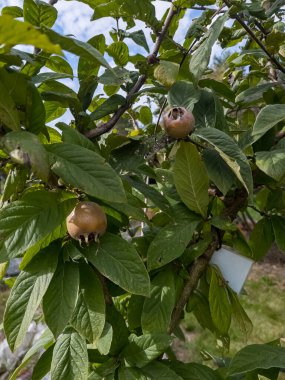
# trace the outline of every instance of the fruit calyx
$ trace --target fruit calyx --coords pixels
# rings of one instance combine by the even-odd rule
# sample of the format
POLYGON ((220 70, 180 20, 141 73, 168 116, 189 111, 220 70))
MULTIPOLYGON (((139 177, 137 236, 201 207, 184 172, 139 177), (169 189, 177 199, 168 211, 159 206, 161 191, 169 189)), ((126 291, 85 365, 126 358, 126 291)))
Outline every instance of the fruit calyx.
POLYGON ((166 132, 170 137, 177 138, 184 138, 188 136, 194 130, 195 124, 195 119, 192 113, 183 107, 174 107, 165 113, 163 120, 163 126, 166 132))
POLYGON ((78 203, 68 216, 67 215, 66 222, 67 230, 70 236, 80 242, 84 242, 87 244, 93 240, 97 241, 99 237, 105 233, 107 226, 107 220, 106 215, 102 208, 97 204, 93 202, 87 201, 83 201, 78 203))

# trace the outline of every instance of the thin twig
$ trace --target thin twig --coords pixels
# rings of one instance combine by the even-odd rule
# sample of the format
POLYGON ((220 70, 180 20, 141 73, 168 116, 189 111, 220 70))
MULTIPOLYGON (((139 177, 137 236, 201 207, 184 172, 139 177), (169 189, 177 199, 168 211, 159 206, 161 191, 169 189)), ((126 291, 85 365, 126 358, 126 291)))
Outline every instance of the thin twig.
POLYGON ((182 312, 190 297, 193 292, 196 288, 199 280, 201 276, 204 272, 213 254, 219 245, 219 238, 216 230, 213 230, 212 241, 209 245, 203 256, 199 257, 189 269, 189 278, 185 283, 172 315, 168 330, 169 335, 174 331, 180 320, 182 312))
POLYGON ((109 121, 103 124, 102 124, 96 128, 86 132, 85 136, 91 139, 94 138, 98 137, 105 133, 109 131, 113 128, 120 118, 130 107, 132 102, 133 96, 142 87, 146 80, 146 75, 141 75, 136 83, 127 96, 125 104, 120 107, 116 112, 109 120, 109 121))
MULTIPOLYGON (((120 107, 110 119, 109 121, 101 125, 96 128, 86 132, 85 136, 91 139, 98 137, 105 133, 110 131, 115 125, 123 114, 129 109, 133 101, 134 96, 141 88, 144 84, 147 78, 146 74, 142 74, 138 79, 136 83, 131 90, 127 96, 125 104, 120 107)), ((156 60, 159 49, 163 41, 164 37, 165 37, 170 26, 171 22, 177 11, 172 4, 171 6, 166 19, 161 31, 157 37, 153 50, 148 60, 149 62, 151 57, 156 60)))
MULTIPOLYGON (((251 38, 251 39, 255 41, 268 57, 273 64, 281 71, 284 73, 285 73, 285 69, 275 57, 271 55, 271 54, 267 49, 266 47, 259 39, 249 27, 242 19, 238 14, 234 15, 233 18, 235 18, 245 30, 251 38)), ((231 7, 231 5, 229 1, 228 0, 224 0, 224 3, 229 7, 231 7)))
POLYGON ((194 40, 185 54, 184 54, 182 59, 180 63, 180 67, 181 67, 185 60, 187 56, 191 53, 194 46, 199 40, 199 38, 198 38, 194 39, 194 40))

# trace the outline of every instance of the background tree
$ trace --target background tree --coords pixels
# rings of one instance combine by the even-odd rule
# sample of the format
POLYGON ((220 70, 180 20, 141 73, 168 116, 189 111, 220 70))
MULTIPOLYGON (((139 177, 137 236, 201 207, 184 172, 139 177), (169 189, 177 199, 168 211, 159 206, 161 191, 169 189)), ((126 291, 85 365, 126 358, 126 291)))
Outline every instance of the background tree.
MULTIPOLYGON (((180 324, 185 312, 193 313, 201 325, 211 331, 227 349, 230 341, 228 330, 234 320, 247 336, 251 330, 251 322, 239 302, 237 294, 226 284, 217 268, 208 265, 213 253, 224 243, 250 258, 260 261, 275 240, 281 250, 285 251, 285 201, 284 190, 285 170, 284 127, 284 42, 283 1, 204 1, 178 0, 171 2, 162 20, 156 19, 154 6, 150 0, 81 1, 94 9, 93 21, 109 15, 118 21, 118 29, 110 31, 113 42, 107 46, 104 35, 96 35, 86 43, 70 36, 64 36, 51 29, 57 17, 56 0, 44 1, 24 0, 22 8, 15 6, 3 8, 0 18, 0 78, 1 178, 5 178, 0 215, 0 259, 3 272, 11 258, 22 257, 21 272, 15 282, 6 306, 3 328, 12 351, 20 345, 40 305, 40 318, 48 326, 41 338, 23 360, 20 369, 43 347, 44 352, 35 366, 32 379, 40 379, 50 371, 52 380, 139 379, 257 379, 259 374, 275 380, 285 361, 285 352, 278 340, 269 344, 246 346, 230 360, 219 361, 217 370, 195 363, 183 363, 176 360, 171 348, 173 337, 181 335, 180 324), (100 205, 107 215, 108 231, 97 241, 90 235, 88 244, 71 239, 66 232, 66 218, 79 201, 93 201, 100 205), (181 142, 167 137, 159 124, 165 106, 183 107, 193 112, 196 121, 195 131, 181 142), (212 76, 209 64, 212 50, 217 40, 225 48, 236 46, 226 60, 224 78, 212 76), (198 9, 202 14, 190 24, 184 40, 176 42, 173 37, 187 9, 198 9), (236 222, 239 212, 253 213, 258 220, 248 240, 237 227, 236 222), (63 55, 63 50, 79 56, 77 71, 80 88, 76 92, 58 80, 75 77, 72 67, 63 55), (150 49, 143 31, 130 31, 136 20, 141 20, 151 31, 154 46, 150 49), (68 108, 74 118, 66 124, 59 121, 54 129, 46 124, 63 115, 68 108), (145 49, 148 55, 130 54, 127 42, 129 38, 145 49), (35 46, 33 55, 17 48, 20 43, 35 46), (99 85, 103 86, 104 95, 95 95, 99 85), (106 54, 114 60, 111 66, 106 54)), ((17 378, 18 368, 10 378, 17 378)))

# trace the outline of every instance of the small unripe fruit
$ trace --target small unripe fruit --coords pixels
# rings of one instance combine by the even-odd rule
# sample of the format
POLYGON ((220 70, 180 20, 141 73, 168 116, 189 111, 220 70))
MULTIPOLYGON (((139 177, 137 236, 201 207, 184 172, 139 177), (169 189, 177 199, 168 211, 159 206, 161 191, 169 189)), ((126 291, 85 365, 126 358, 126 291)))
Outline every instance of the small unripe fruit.
POLYGON ((92 237, 96 240, 101 235, 105 233, 107 226, 107 220, 106 215, 102 208, 97 204, 93 202, 87 201, 82 202, 78 203, 66 219, 67 231, 71 237, 80 241, 84 240, 87 244, 92 237))
POLYGON ((182 107, 174 107, 169 110, 163 117, 163 126, 166 132, 170 137, 177 138, 184 138, 188 136, 194 129, 195 125, 195 118, 191 112, 182 107))

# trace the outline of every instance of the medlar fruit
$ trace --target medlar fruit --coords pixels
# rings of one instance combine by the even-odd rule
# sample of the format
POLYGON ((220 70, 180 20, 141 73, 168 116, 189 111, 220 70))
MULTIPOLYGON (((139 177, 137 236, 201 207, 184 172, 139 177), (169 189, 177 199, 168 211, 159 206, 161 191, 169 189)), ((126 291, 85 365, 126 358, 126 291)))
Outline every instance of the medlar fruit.
POLYGON ((70 236, 75 239, 80 241, 85 241, 86 243, 93 238, 94 238, 96 242, 99 236, 105 233, 107 226, 107 220, 106 215, 102 208, 97 204, 93 202, 87 201, 83 201, 78 203, 66 219, 67 230, 70 236))
POLYGON ((163 119, 163 126, 166 132, 170 137, 177 138, 184 138, 188 136, 194 129, 195 125, 195 119, 192 113, 186 109, 182 107, 174 107, 164 114, 163 119))

